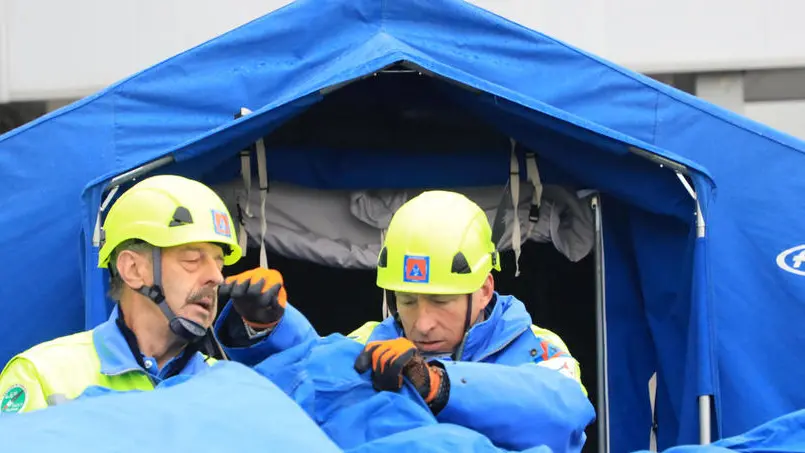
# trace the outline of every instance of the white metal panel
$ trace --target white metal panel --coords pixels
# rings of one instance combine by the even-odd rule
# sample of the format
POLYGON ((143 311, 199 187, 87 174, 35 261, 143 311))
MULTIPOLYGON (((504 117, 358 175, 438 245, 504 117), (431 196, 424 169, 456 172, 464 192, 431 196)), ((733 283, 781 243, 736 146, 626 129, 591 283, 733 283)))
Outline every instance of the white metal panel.
POLYGON ((736 72, 731 73, 723 73, 701 74, 697 75, 695 92, 696 96, 714 104, 737 113, 742 114, 744 109, 744 73, 736 72))
POLYGON ((12 99, 34 99, 78 97, 88 94, 258 17, 286 4, 289 0, 239 0, 235 3, 217 0, 0 0, 7 3, 3 20, 8 28, 9 93, 12 99))
POLYGON ((7 9, 6 0, 0 0, 0 105, 10 101, 10 73, 9 52, 10 46, 8 29, 7 25, 8 19, 6 11, 7 9))
POLYGON ((787 101, 750 102, 744 103, 744 115, 756 121, 763 123, 801 139, 805 139, 805 100, 792 100, 787 101))
POLYGON ((502 17, 573 45, 586 51, 601 55, 607 53, 606 40, 606 9, 611 8, 613 4, 621 1, 628 2, 635 0, 595 0, 573 1, 551 0, 466 0, 470 3, 477 5, 502 17))
POLYGON ((678 0, 671 2, 660 0, 593 0, 579 1, 553 0, 468 0, 509 19, 546 33, 571 44, 638 71, 659 73, 668 72, 707 71, 805 66, 805 28, 800 25, 805 14, 805 3, 786 0, 707 0, 678 0))
POLYGON ((743 0, 738 2, 730 0, 679 0, 672 2, 656 0, 610 0, 611 7, 607 9, 607 43, 610 56, 621 63, 635 67, 642 71, 705 71, 739 69, 751 69, 782 66, 802 66, 805 62, 805 29, 801 25, 805 10, 805 3, 786 0, 743 0))

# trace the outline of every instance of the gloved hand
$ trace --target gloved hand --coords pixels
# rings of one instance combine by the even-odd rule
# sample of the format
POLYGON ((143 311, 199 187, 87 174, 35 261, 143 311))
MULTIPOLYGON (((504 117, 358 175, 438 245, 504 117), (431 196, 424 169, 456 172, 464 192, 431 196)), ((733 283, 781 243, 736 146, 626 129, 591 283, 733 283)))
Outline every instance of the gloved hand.
POLYGON ((447 373, 441 368, 434 364, 428 364, 418 352, 414 344, 408 339, 402 337, 393 340, 377 341, 368 343, 355 361, 354 368, 360 374, 372 368, 372 378, 373 386, 377 391, 385 390, 396 391, 402 388, 403 382, 403 376, 407 377, 435 414, 443 408, 449 395, 449 379, 447 373))
POLYGON ((274 327, 283 316, 287 302, 287 295, 284 287, 282 275, 276 270, 263 268, 256 268, 237 275, 228 277, 223 284, 219 286, 218 293, 219 301, 232 300, 235 309, 245 322, 254 329, 261 330, 274 327))

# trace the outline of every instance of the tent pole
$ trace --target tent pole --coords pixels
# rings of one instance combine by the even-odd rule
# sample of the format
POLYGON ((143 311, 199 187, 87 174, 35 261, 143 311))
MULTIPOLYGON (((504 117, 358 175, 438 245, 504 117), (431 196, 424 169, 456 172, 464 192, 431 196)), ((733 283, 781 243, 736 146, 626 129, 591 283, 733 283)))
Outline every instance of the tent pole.
POLYGON ((628 147, 629 152, 649 160, 658 164, 662 167, 666 167, 674 171, 679 175, 686 175, 690 173, 687 167, 681 164, 664 157, 633 146, 628 147))
POLYGON ((171 154, 152 161, 112 178, 105 190, 107 190, 139 177, 151 171, 166 165, 174 161, 174 156, 171 154))
POLYGON ((598 453, 609 453, 609 413, 607 368, 605 290, 602 223, 601 204, 599 194, 592 196, 591 204, 595 217, 595 241, 594 245, 596 290, 596 334, 597 364, 597 402, 598 422, 597 426, 598 438, 598 453))
POLYGON ((167 155, 121 174, 111 179, 104 189, 103 193, 107 193, 106 197, 102 199, 101 205, 99 207, 96 217, 96 222, 93 234, 93 245, 99 248, 101 241, 101 218, 102 214, 117 191, 120 185, 131 180, 133 180, 153 170, 173 162, 174 158, 173 155, 167 155))
POLYGON ((710 414, 711 400, 711 395, 702 395, 698 397, 699 409, 700 431, 700 444, 706 445, 711 443, 711 434, 710 430, 711 424, 710 414))
MULTIPOLYGON (((698 397, 699 419, 699 424, 700 444, 706 445, 711 443, 711 395, 701 395, 698 397)), ((703 216, 700 203, 697 197, 696 202, 697 228, 697 238, 704 238, 706 233, 706 227, 703 216)))
MULTIPOLYGON (((711 443, 711 407, 712 395, 698 395, 699 432, 700 444, 706 445, 711 443)), ((696 235, 698 241, 706 236, 706 227, 702 211, 700 202, 694 189, 680 171, 676 173, 678 177, 687 191, 695 201, 696 215, 696 235)))

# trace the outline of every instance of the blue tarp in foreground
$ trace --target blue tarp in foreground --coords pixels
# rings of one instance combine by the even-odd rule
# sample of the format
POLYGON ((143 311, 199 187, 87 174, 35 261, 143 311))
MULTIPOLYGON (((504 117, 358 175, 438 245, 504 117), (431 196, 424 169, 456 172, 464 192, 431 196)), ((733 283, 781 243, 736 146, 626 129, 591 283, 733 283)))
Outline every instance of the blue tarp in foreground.
MULTIPOLYGON (((508 136, 539 155, 544 180, 603 192, 611 438, 613 452, 645 448, 650 425, 647 382, 655 369, 659 375, 657 400, 660 448, 697 441, 697 395, 714 394, 716 435, 731 436, 805 405, 805 363, 781 361, 805 347, 799 320, 805 319, 805 270, 799 268, 805 225, 801 197, 805 183, 794 171, 805 164, 805 144, 458 0, 301 0, 137 74, 101 92, 0 137, 0 185, 6 282, 0 289, 0 360, 43 340, 96 325, 106 318, 105 275, 97 270, 93 233, 104 186, 116 175, 163 156, 172 155, 176 162, 158 171, 184 174, 210 183, 237 176, 239 149, 272 132, 293 116, 347 96, 369 107, 377 97, 369 80, 341 86, 402 60, 425 72, 420 91, 398 92, 398 103, 444 98, 446 118, 466 112, 500 132, 505 141, 436 153, 401 147, 380 152, 370 145, 337 148, 316 145, 317 129, 268 149, 270 179, 319 188, 443 187, 504 184, 508 176, 508 136), (694 202, 673 171, 630 152, 637 148, 687 166, 707 223, 706 238, 696 240, 694 202), (255 112, 238 120, 231 119, 243 106, 255 112)), ((357 127, 353 135, 370 134, 372 127, 357 127)))
MULTIPOLYGON (((769 453, 773 452, 798 453, 805 452, 805 410, 799 410, 774 419, 744 433, 717 441, 709 445, 689 445, 673 447, 663 451, 663 453, 728 453, 732 452, 749 453, 769 453)), ((642 451, 638 453, 648 453, 648 451, 642 451)))
MULTIPOLYGON (((148 450, 154 452, 197 451, 260 450, 260 446, 287 451, 369 453, 411 449, 433 452, 471 451, 477 453, 506 453, 480 434, 456 425, 438 423, 413 389, 405 387, 402 392, 374 392, 367 376, 360 377, 344 364, 352 361, 361 346, 336 334, 317 342, 309 342, 258 365, 255 371, 236 363, 220 362, 208 371, 188 380, 182 376, 166 381, 156 391, 119 393, 90 388, 78 401, 31 413, 0 416, 0 434, 6 441, 4 445, 9 451, 120 452, 148 450)), ((708 446, 683 446, 667 449, 663 453, 805 452, 805 410, 781 417, 740 435, 725 439, 708 446)), ((523 451, 531 453, 558 453, 544 445, 538 445, 523 451)), ((549 437, 552 433, 545 430, 546 444, 562 440, 549 437)))
POLYGON ((5 437, 4 452, 114 452, 138 451, 161 452, 194 451, 253 451, 258 446, 269 446, 285 451, 303 451, 333 453, 341 451, 300 407, 267 379, 243 365, 224 362, 186 382, 149 392, 133 392, 83 397, 76 401, 42 410, 19 414, 3 414, 0 418, 0 432, 5 437))
MULTIPOLYGON (((563 432, 547 429, 551 423, 536 421, 529 437, 536 443, 516 450, 501 449, 481 433, 453 424, 438 422, 414 388, 406 386, 399 392, 376 392, 367 373, 360 375, 351 367, 363 345, 336 334, 320 340, 309 341, 275 355, 251 369, 238 363, 220 362, 201 374, 191 377, 181 375, 162 382, 155 391, 119 393, 100 388, 89 388, 77 401, 30 413, 0 415, 0 435, 7 439, 5 447, 14 452, 55 451, 71 452, 184 451, 263 451, 375 453, 404 450, 443 452, 505 453, 511 451, 535 453, 566 453, 579 451, 580 444, 563 432)), ((583 428, 585 417, 575 420, 583 428)))

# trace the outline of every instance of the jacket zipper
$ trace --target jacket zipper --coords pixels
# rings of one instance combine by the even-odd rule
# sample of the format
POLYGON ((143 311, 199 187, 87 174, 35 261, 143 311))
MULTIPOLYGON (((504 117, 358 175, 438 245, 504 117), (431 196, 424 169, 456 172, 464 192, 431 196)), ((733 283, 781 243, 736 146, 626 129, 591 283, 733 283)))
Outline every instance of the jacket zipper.
MULTIPOLYGON (((479 362, 499 352, 508 346, 517 338, 525 332, 529 330, 531 326, 528 326, 523 329, 518 330, 517 333, 498 347, 490 352, 488 352, 475 361, 479 362)), ((462 343, 462 357, 463 355, 463 347, 472 329, 465 335, 464 341, 462 343)))

